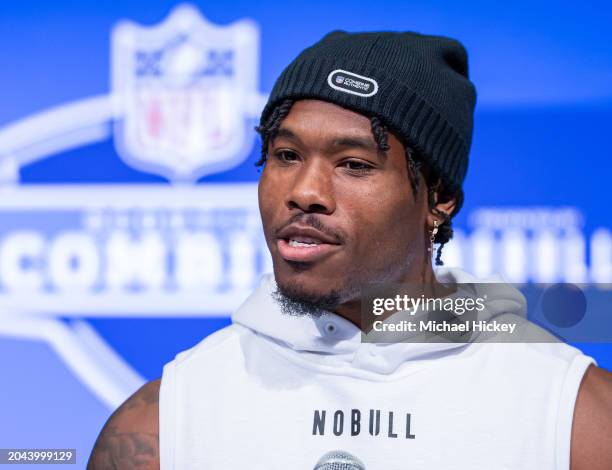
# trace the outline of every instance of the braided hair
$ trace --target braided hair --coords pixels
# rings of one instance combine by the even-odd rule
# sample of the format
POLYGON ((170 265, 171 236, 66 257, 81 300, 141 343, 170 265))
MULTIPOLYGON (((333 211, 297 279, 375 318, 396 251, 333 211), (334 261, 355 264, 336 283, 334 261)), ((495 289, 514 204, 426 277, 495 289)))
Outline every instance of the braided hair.
MULTIPOLYGON (((441 177, 434 169, 425 165, 424 160, 416 151, 409 146, 405 146, 405 151, 413 194, 416 200, 422 174, 428 189, 428 205, 430 210, 442 219, 433 242, 439 244, 435 260, 435 265, 443 265, 441 257, 443 247, 453 236, 452 219, 458 212, 462 206, 464 198, 462 188, 451 188, 443 184, 441 177), (455 204, 453 211, 449 214, 436 208, 436 193, 440 202, 446 202, 454 198, 455 204)), ((256 166, 263 166, 267 160, 269 143, 276 135, 284 118, 288 115, 294 102, 287 98, 274 108, 267 120, 255 129, 261 137, 262 143, 260 159, 256 162, 256 166)), ((377 116, 371 116, 371 127, 374 138, 380 151, 385 152, 390 149, 388 142, 388 128, 377 116)))
POLYGON ((267 160, 268 152, 268 147, 271 140, 273 140, 277 133, 283 120, 289 112, 293 104, 292 100, 287 99, 281 102, 272 112, 266 122, 259 126, 255 127, 255 129, 260 135, 262 140, 261 155, 259 160, 254 164, 257 166, 263 166, 267 160))

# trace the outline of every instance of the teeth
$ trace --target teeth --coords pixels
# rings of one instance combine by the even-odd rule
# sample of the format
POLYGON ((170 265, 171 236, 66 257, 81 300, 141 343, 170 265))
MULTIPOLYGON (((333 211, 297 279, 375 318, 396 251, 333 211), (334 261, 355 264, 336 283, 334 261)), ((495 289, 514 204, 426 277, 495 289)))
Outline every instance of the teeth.
POLYGON ((294 240, 289 240, 289 246, 294 247, 313 247, 317 245, 316 243, 305 243, 294 240))

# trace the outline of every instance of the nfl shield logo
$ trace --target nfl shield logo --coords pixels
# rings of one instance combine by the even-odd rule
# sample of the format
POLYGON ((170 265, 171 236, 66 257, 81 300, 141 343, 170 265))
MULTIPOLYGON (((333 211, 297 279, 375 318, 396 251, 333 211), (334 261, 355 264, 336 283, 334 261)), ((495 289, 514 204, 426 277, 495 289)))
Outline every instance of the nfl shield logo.
POLYGON ((165 21, 155 27, 143 27, 130 22, 121 23, 114 29, 112 41, 113 92, 117 107, 114 133, 117 152, 129 164, 141 170, 161 174, 173 180, 194 180, 201 176, 231 168, 244 160, 253 148, 254 136, 251 119, 257 116, 261 99, 258 92, 257 80, 259 64, 259 34, 256 24, 243 19, 224 28, 209 23, 194 7, 183 5, 174 10, 165 21))

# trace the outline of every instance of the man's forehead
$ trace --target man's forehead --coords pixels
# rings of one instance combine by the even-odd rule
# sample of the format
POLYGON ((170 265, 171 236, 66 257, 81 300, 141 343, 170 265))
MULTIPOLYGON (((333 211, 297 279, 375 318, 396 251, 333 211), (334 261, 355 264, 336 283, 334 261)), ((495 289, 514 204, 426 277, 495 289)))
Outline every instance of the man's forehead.
POLYGON ((372 136, 362 132, 346 132, 336 129, 329 131, 325 130, 321 133, 301 132, 298 130, 294 130, 289 126, 282 125, 276 133, 274 140, 280 140, 285 139, 301 145, 309 144, 313 137, 316 138, 316 141, 319 146, 326 146, 342 148, 361 148, 365 150, 377 151, 378 148, 372 136))
POLYGON ((313 135, 336 145, 357 144, 357 146, 368 146, 376 149, 376 144, 372 131, 371 122, 369 118, 363 115, 331 103, 317 100, 300 100, 293 105, 289 113, 282 123, 276 135, 282 137, 295 140, 313 135))
POLYGON ((357 130, 362 129, 369 130, 371 127, 371 122, 368 116, 332 103, 320 100, 299 100, 293 104, 290 111, 285 120, 292 123, 299 120, 299 123, 308 123, 311 119, 314 123, 332 121, 341 121, 342 129, 351 129, 357 130))

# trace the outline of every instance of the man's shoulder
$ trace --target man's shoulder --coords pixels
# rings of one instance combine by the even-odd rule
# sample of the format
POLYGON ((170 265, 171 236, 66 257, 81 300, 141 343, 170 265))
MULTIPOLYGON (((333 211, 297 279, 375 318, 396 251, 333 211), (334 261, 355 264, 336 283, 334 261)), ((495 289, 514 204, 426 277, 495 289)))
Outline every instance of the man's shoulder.
POLYGON ((103 470, 110 469, 119 470, 135 468, 150 469, 159 469, 159 394, 161 379, 157 379, 144 385, 125 401, 109 418, 97 439, 93 449, 87 466, 88 470, 103 470))
POLYGON ((612 469, 612 408, 612 373, 591 365, 584 376, 576 402, 572 431, 571 470, 580 470, 584 469, 595 470, 612 469))

